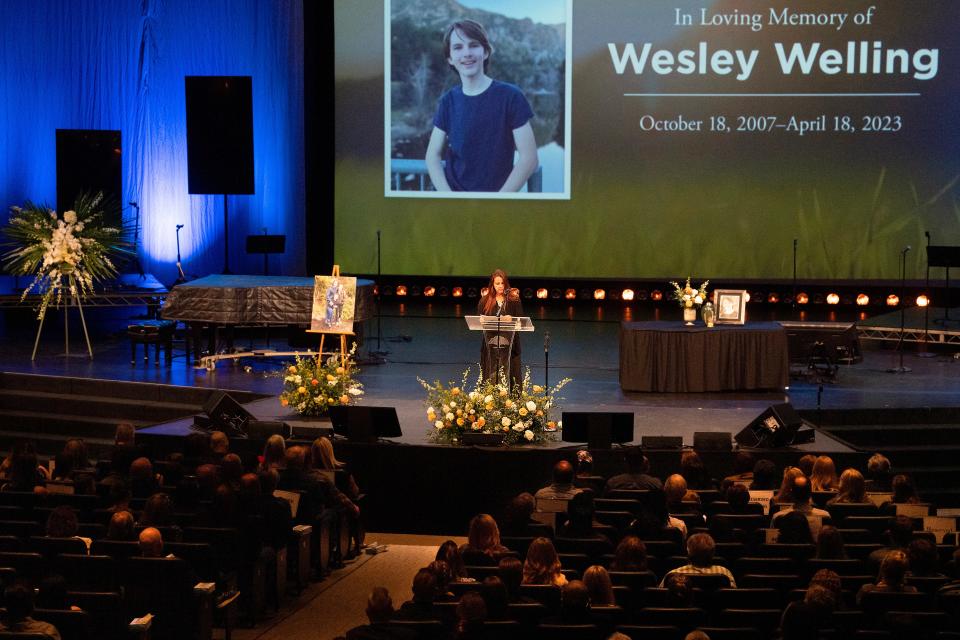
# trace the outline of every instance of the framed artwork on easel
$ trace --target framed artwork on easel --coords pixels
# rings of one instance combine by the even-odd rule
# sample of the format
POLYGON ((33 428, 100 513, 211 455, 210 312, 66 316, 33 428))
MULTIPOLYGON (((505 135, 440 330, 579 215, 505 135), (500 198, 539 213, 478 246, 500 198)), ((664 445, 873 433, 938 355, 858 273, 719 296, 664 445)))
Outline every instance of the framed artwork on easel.
POLYGON ((352 334, 356 299, 356 291, 357 281, 356 277, 346 277, 336 274, 328 276, 315 276, 315 281, 311 319, 311 332, 338 334, 352 334))

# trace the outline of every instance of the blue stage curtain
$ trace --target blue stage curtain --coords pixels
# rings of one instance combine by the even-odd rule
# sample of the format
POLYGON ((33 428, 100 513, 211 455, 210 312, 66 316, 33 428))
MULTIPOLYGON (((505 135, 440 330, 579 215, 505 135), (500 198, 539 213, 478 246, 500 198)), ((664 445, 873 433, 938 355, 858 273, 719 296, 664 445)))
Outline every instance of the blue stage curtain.
MULTIPOLYGON (((303 8, 301 0, 5 0, 0 3, 0 61, 0 205, 5 208, 29 200, 56 206, 55 129, 121 129, 123 146, 123 202, 138 201, 142 208, 141 258, 144 268, 169 285, 176 277, 175 225, 182 223, 181 248, 187 273, 202 275, 223 270, 223 197, 188 195, 184 79, 185 75, 250 75, 253 79, 255 195, 230 196, 231 269, 236 273, 261 273, 263 257, 245 256, 245 236, 263 232, 287 235, 287 253, 271 258, 271 274, 302 275, 304 262, 303 8)), ((132 222, 133 208, 127 208, 124 219, 132 222)))

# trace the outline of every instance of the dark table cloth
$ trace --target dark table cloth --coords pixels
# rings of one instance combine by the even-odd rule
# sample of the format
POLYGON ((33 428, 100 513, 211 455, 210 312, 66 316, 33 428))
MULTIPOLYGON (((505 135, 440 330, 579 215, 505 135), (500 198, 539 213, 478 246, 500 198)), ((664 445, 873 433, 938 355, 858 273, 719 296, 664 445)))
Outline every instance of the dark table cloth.
POLYGON ((710 329, 701 324, 690 327, 678 321, 658 321, 654 322, 623 322, 620 333, 620 386, 626 391, 665 392, 693 392, 768 389, 782 389, 788 384, 789 364, 786 332, 779 323, 753 322, 743 325, 718 325, 710 329))

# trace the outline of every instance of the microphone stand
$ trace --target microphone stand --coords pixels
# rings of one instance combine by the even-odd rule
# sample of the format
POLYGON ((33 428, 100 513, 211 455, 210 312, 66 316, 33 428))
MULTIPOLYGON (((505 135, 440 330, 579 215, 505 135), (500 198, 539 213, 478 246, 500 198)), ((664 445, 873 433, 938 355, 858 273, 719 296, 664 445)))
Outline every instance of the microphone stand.
POLYGON ((794 238, 793 241, 793 262, 792 285, 792 310, 795 316, 796 315, 797 307, 797 303, 796 299, 797 293, 797 257, 798 239, 794 238))
POLYGON ((186 278, 182 268, 179 235, 180 230, 184 225, 179 223, 176 227, 177 260, 176 264, 178 271, 178 277, 173 286, 186 282, 186 278))
POLYGON ((926 275, 924 293, 927 297, 927 304, 924 308, 924 332, 919 351, 915 355, 922 358, 936 357, 936 354, 928 351, 929 333, 930 281, 929 249, 931 242, 931 236, 929 231, 925 231, 927 251, 927 256, 926 275))
POLYGON ((378 228, 376 232, 377 240, 377 263, 376 298, 377 334, 377 349, 369 354, 381 361, 389 354, 389 351, 383 349, 381 345, 382 341, 382 327, 381 304, 382 289, 381 272, 381 232, 378 228))
POLYGON ((546 390, 549 386, 549 352, 551 337, 549 331, 546 331, 544 338, 544 349, 545 371, 544 387, 546 390))
POLYGON ((905 283, 906 255, 910 249, 909 245, 900 252, 900 263, 901 277, 900 296, 901 314, 900 332, 897 347, 899 354, 899 366, 887 369, 887 373, 907 373, 912 371, 912 369, 903 365, 903 346, 905 326, 905 309, 906 305, 905 292, 905 283))

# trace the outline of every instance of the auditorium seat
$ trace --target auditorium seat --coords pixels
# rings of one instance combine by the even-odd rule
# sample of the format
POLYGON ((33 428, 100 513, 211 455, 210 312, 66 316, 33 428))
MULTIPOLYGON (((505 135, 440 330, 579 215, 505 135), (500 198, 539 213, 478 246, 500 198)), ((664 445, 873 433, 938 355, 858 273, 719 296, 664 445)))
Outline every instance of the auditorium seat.
POLYGON ((774 558, 789 558, 796 562, 801 562, 813 557, 816 552, 816 546, 812 544, 762 543, 758 549, 758 555, 763 557, 774 558))
POLYGON ((588 555, 581 553, 558 553, 558 558, 562 567, 562 571, 566 576, 566 571, 573 571, 580 575, 590 566, 599 563, 588 555))
POLYGON ((725 609, 748 609, 752 608, 769 609, 782 609, 784 605, 783 595, 778 590, 771 588, 720 588, 715 591, 712 598, 714 606, 717 611, 725 609))
POLYGON ((615 498, 609 497, 607 498, 595 498, 594 503, 595 511, 614 512, 626 512, 630 513, 635 517, 642 511, 642 503, 637 500, 630 498, 615 498))
POLYGON ((810 558, 804 562, 801 566, 803 570, 802 575, 808 580, 818 571, 822 569, 832 570, 841 576, 848 575, 860 575, 864 574, 866 570, 866 566, 864 562, 858 559, 830 559, 810 558))
POLYGON ((936 593, 939 589, 950 582, 950 578, 943 576, 915 576, 907 575, 905 578, 905 584, 916 587, 919 592, 931 594, 936 593))
POLYGON ((672 626, 680 629, 683 633, 687 633, 697 627, 705 625, 707 621, 707 615, 704 609, 696 607, 684 607, 680 608, 666 607, 645 607, 636 613, 635 618, 636 623, 642 625, 672 626))
POLYGON ((625 586, 639 593, 643 588, 656 586, 658 580, 656 575, 651 571, 609 571, 611 582, 614 586, 625 586))
POLYGON ((604 555, 612 552, 613 548, 609 541, 600 539, 590 538, 570 538, 558 536, 554 541, 555 546, 558 553, 575 554, 582 554, 589 557, 592 560, 598 561, 604 555))
POLYGON ((785 596, 790 590, 804 586, 799 575, 795 574, 790 575, 786 574, 768 574, 752 573, 750 574, 745 574, 737 578, 737 586, 748 588, 770 588, 778 590, 785 596))
POLYGON ((62 553, 73 554, 86 554, 88 550, 85 542, 79 538, 69 537, 59 537, 33 536, 28 540, 27 549, 42 554, 47 561, 51 561, 58 555, 62 553))
POLYGON ((686 634, 677 627, 668 625, 642 625, 632 624, 617 626, 617 632, 622 633, 634 640, 682 640, 686 634))
POLYGON ((710 640, 762 640, 768 637, 766 634, 762 634, 758 629, 751 627, 728 628, 712 626, 710 627, 699 627, 698 630, 706 634, 710 640))
POLYGON ((520 585, 519 595, 543 604, 549 610, 551 615, 558 614, 560 610, 561 600, 561 592, 560 588, 552 585, 520 585))
POLYGON ((635 518, 634 514, 628 511, 598 511, 593 514, 598 523, 609 525, 620 531, 626 530, 635 518))
POLYGON ((396 619, 390 621, 389 625, 401 630, 406 630, 414 633, 416 637, 425 640, 442 640, 447 636, 446 631, 442 623, 438 620, 402 620, 396 619))
POLYGON ((725 609, 720 611, 717 626, 731 628, 750 627, 759 630, 764 637, 770 637, 779 626, 783 611, 779 608, 770 609, 750 608, 748 609, 725 609))
POLYGON ((47 570, 47 563, 41 554, 34 552, 0 552, 0 567, 9 567, 15 570, 18 581, 23 581, 35 588, 39 586, 39 583, 44 576, 47 570))
POLYGON ((531 536, 501 536, 501 544, 512 551, 516 552, 521 561, 525 559, 526 553, 529 546, 535 538, 531 536))
POLYGON ((89 615, 92 637, 97 639, 106 638, 121 638, 129 635, 127 631, 127 625, 129 621, 125 617, 122 610, 121 594, 116 591, 76 591, 72 590, 67 593, 67 602, 80 608, 89 615))
POLYGON ((937 607, 935 598, 929 594, 923 593, 911 593, 871 591, 863 594, 860 601, 860 607, 866 616, 871 617, 879 616, 888 611, 934 611, 937 607))
POLYGON ((12 535, 0 535, 0 552, 5 551, 11 551, 15 552, 24 550, 24 541, 19 537, 12 535))
POLYGON ((595 625, 542 624, 542 623, 537 627, 535 637, 545 640, 601 640, 602 634, 599 628, 595 625))
POLYGON ((31 615, 34 619, 50 623, 59 631, 61 640, 93 640, 92 629, 93 631, 91 616, 86 611, 80 611, 53 609, 44 609, 36 608, 31 615))
POLYGON ((26 540, 35 535, 43 535, 43 527, 37 522, 33 520, 24 520, 12 521, 8 520, 6 521, 0 521, 0 535, 11 536, 26 540))
POLYGON ((549 611, 547 607, 541 603, 537 602, 535 603, 512 603, 508 604, 508 615, 511 619, 519 622, 524 629, 532 630, 542 619, 548 615, 549 611))
POLYGON ((54 568, 65 578, 70 589, 81 591, 114 591, 118 588, 117 575, 118 565, 112 557, 107 555, 61 554, 54 560, 54 568))
MULTIPOLYGON (((851 517, 880 517, 881 514, 877 506, 870 502, 865 503, 837 503, 825 506, 825 508, 830 514, 833 521, 837 527, 847 527, 847 519, 851 517)), ((854 528, 851 524, 849 528, 854 528)))
POLYGON ((736 561, 731 569, 736 576, 742 576, 748 574, 766 574, 789 575, 797 574, 798 568, 798 563, 792 559, 787 557, 742 557, 736 561))
POLYGON ((198 636, 207 638, 212 625, 213 588, 201 588, 193 583, 193 573, 187 561, 175 558, 147 558, 133 557, 124 562, 121 569, 121 583, 124 588, 124 607, 129 620, 150 613, 154 615, 152 638, 160 640, 198 636))
POLYGON ((91 549, 91 554, 98 555, 108 555, 112 557, 116 560, 121 560, 140 555, 139 544, 135 541, 120 541, 101 539, 97 539, 92 542, 91 549))

